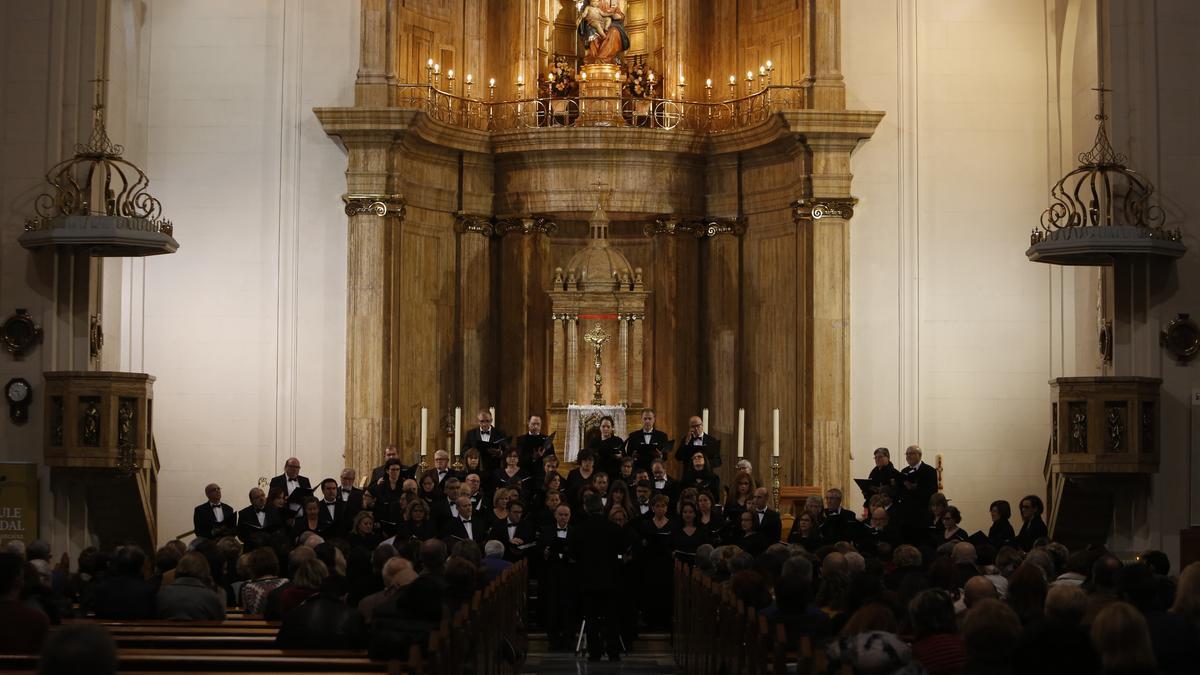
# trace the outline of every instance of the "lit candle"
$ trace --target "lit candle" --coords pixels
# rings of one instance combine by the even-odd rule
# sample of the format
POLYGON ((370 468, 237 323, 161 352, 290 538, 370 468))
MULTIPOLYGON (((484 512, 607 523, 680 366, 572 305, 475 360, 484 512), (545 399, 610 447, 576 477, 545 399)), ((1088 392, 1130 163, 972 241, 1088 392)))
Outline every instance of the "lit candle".
POLYGON ((759 69, 759 75, 760 77, 765 76, 766 70, 765 66, 760 66, 759 69))
POLYGON ((748 82, 753 81, 754 77, 754 75, 752 71, 748 70, 746 74, 746 79, 748 82))
POLYGON ((493 87, 494 89, 495 83, 495 79, 493 78, 489 78, 489 87, 493 87))
POLYGON ((494 428, 496 425, 495 407, 489 407, 489 414, 492 419, 492 424, 494 428))
POLYGON ((685 76, 681 74, 679 77, 679 83, 682 87, 686 85, 685 76))
POLYGON ((547 76, 547 80, 551 83, 555 82, 555 77, 554 73, 549 73, 547 76))
POLYGON ((454 446, 452 451, 456 457, 458 455, 461 441, 461 426, 462 412, 461 407, 455 407, 454 432, 454 446))
POLYGON ((709 417, 709 408, 702 408, 702 432, 705 433, 708 431, 709 417))
POLYGON ((467 84, 472 84, 473 82, 473 78, 472 74, 468 73, 465 80, 467 84))
POLYGON ((420 454, 423 459, 427 454, 427 435, 428 413, 428 409, 424 407, 421 408, 420 423, 420 454))
POLYGON ((773 64, 771 60, 767 60, 766 63, 766 69, 769 71, 773 69, 773 64))
POLYGON ((773 409, 773 456, 777 458, 780 456, 779 437, 780 415, 779 409, 773 409))
POLYGON ((516 82, 518 86, 523 86, 524 84, 524 80, 523 75, 518 75, 517 82, 516 82))
POLYGON ((454 80, 455 78, 453 69, 449 69, 447 72, 447 76, 449 80, 454 80))
POLYGON ((649 83, 650 82, 654 82, 655 78, 654 72, 650 72, 648 76, 649 83))
POLYGON ((712 80, 713 79, 710 78, 706 79, 706 88, 711 88, 712 86, 712 80))
POLYGON ((587 72, 585 71, 581 71, 579 77, 580 81, 585 81, 587 78, 587 72))
POLYGON ((733 86, 736 82, 736 76, 732 75, 729 78, 729 84, 733 86))
POLYGON ((434 62, 432 58, 431 58, 427 60, 427 68, 431 68, 434 66, 434 62))
POLYGON ((739 408, 738 413, 737 447, 737 456, 740 458, 744 457, 745 418, 745 412, 744 408, 739 408))
POLYGON ((433 67, 434 69, 434 73, 436 74, 440 74, 440 65, 439 63, 435 63, 433 67))

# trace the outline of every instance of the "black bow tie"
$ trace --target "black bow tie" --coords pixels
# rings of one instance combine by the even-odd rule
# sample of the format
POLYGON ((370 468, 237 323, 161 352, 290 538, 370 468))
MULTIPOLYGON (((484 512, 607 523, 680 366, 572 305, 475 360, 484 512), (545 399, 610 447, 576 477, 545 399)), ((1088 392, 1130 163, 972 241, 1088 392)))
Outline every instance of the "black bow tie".
POLYGON ((560 527, 559 529, 558 527, 558 531, 563 532, 567 531, 568 528, 564 527, 560 527))

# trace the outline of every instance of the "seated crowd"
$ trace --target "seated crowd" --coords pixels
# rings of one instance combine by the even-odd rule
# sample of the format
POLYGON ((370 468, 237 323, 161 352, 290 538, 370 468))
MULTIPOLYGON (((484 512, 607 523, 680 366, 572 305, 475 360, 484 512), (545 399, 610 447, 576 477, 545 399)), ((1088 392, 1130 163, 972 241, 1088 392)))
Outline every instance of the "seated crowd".
POLYGON ((731 587, 735 595, 797 640, 804 638, 860 672, 1184 672, 1199 658, 1200 563, 1190 565, 1176 583, 1164 555, 1151 552, 1129 565, 1098 547, 1073 552, 1047 539, 1041 500, 1031 495, 1020 500, 1021 528, 1012 528, 1008 501, 991 504, 991 529, 969 536, 960 527, 961 515, 937 489, 936 473, 914 445, 906 450, 907 467, 897 471, 886 448, 875 451, 876 467, 861 485, 867 504, 861 519, 843 506, 839 488, 809 499, 789 530, 744 460, 725 493, 713 469, 720 465, 719 443, 703 431, 698 417, 672 454, 686 466, 678 480, 665 471, 672 445, 645 410, 642 429, 621 440, 607 417, 567 477, 560 475, 552 438, 541 434, 541 418, 530 417, 527 433, 511 442, 483 410, 462 451, 460 471, 441 450, 428 470, 403 465, 394 446, 361 487, 352 468, 313 486, 292 457, 266 491, 254 487, 240 512, 223 503, 221 487, 210 484, 194 514, 195 542, 171 541, 149 559, 137 546, 83 550, 73 574, 67 560, 52 570, 48 546, 0 554, 0 652, 38 650, 48 626, 75 611, 102 619, 223 620, 229 607, 281 622, 276 642, 281 648, 366 649, 375 657, 400 656, 507 567, 524 559, 536 584, 536 623, 546 630, 552 648, 574 648, 581 619, 588 619, 588 649, 595 660, 630 648, 641 630, 671 631, 675 564, 678 560, 731 587))

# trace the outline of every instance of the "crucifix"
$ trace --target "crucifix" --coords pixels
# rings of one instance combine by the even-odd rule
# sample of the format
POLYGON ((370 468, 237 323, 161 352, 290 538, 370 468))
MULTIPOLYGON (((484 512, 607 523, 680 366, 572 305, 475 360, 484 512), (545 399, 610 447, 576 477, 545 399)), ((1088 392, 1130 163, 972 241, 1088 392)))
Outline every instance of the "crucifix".
POLYGON ((592 405, 604 405, 605 402, 601 391, 603 377, 601 371, 602 360, 601 355, 602 347, 611 337, 597 322, 584 336, 584 340, 594 348, 594 357, 593 362, 595 370, 594 379, 594 389, 592 405))

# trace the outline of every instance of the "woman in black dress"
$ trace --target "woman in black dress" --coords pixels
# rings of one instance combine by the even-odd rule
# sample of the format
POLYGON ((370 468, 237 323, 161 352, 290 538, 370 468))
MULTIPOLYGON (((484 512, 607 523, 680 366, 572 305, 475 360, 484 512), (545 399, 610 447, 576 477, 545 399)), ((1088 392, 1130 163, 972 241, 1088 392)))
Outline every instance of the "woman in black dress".
POLYGON ((415 539, 421 541, 437 538, 438 534, 437 528, 431 519, 429 506, 422 499, 414 499, 409 503, 404 521, 398 529, 396 536, 397 548, 405 541, 415 539))
POLYGON ((620 476, 622 463, 625 458, 624 449, 625 443, 620 437, 615 435, 615 423, 612 417, 607 415, 602 417, 599 425, 600 435, 589 442, 587 449, 591 451, 595 459, 595 468, 612 476, 620 476))
POLYGON ((715 500, 712 494, 706 491, 700 491, 697 497, 698 516, 697 521, 700 526, 707 530, 707 542, 716 545, 720 542, 726 527, 726 521, 721 508, 715 504, 715 500))
POLYGON ((796 518, 787 540, 788 544, 797 544, 803 546, 808 552, 816 552, 823 544, 823 540, 811 515, 807 512, 802 512, 796 518))
POLYGON ((372 552, 380 542, 381 538, 377 531, 373 513, 364 510, 356 514, 353 520, 350 533, 345 537, 352 548, 363 548, 372 552))
POLYGON ((462 455, 462 460, 464 465, 464 469, 461 475, 464 477, 472 473, 478 474, 481 479, 481 487, 486 493, 490 493, 494 489, 493 476, 489 474, 483 469, 481 455, 478 449, 474 448, 468 448, 462 455))
POLYGON ((737 546, 751 555, 756 557, 766 550, 768 544, 764 535, 755 528, 755 518, 752 511, 744 511, 739 514, 738 528, 729 544, 737 546))
POLYGON ((578 513, 580 505, 579 498, 579 493, 582 488, 590 483, 595 472, 596 456, 591 450, 582 450, 577 457, 578 466, 569 473, 566 482, 566 495, 568 504, 572 507, 573 513, 578 513))
POLYGON ((301 514, 295 520, 291 529, 291 541, 293 545, 297 544, 300 536, 306 532, 310 531, 323 536, 319 515, 319 504, 318 500, 312 497, 308 497, 303 501, 301 514))
POLYGON ((439 487, 438 475, 436 470, 430 469, 421 476, 418 486, 418 496, 428 504, 432 504, 441 494, 439 487))
POLYGON ((368 488, 375 500, 374 515, 375 521, 386 529, 393 529, 403 518, 404 511, 401 501, 404 480, 402 474, 403 468, 399 459, 394 458, 387 461, 384 478, 382 482, 368 488))
POLYGON ((679 508, 679 520, 675 529, 672 540, 673 552, 676 559, 689 564, 694 564, 696 551, 698 547, 709 542, 706 529, 697 523, 698 509, 696 504, 690 501, 682 501, 679 508))
POLYGON ((690 465, 683 473, 681 484, 681 488, 693 487, 699 490, 706 490, 713 494, 720 494, 720 478, 708 467, 707 457, 702 450, 698 450, 692 454, 690 465))
POLYGON ((1028 495, 1020 500, 1019 507, 1023 521, 1021 529, 1016 538, 1016 542, 1021 549, 1027 552, 1033 548, 1037 540, 1048 535, 1048 529, 1042 518, 1044 507, 1042 500, 1037 495, 1028 495))
POLYGON ((1011 515, 1011 506, 1005 499, 992 502, 989 508, 992 524, 988 533, 988 541, 997 552, 1003 546, 1016 546, 1016 535, 1010 521, 1011 515))
POLYGON ((610 513, 615 508, 621 508, 625 513, 627 519, 634 509, 632 499, 627 485, 622 481, 618 480, 612 484, 609 489, 608 500, 606 506, 606 511, 610 513))
MULTIPOLYGON (((755 486, 751 475, 744 471, 739 471, 732 481, 732 486, 724 506, 724 514, 727 519, 735 519, 739 513, 748 509, 753 497, 755 486)), ((718 492, 713 494, 718 497, 718 492)))
POLYGON ((669 628, 672 604, 673 552, 675 524, 668 515, 670 501, 667 496, 660 494, 651 498, 652 517, 638 521, 642 556, 641 565, 643 616, 648 627, 653 629, 662 630, 669 628))
POLYGON ((968 537, 965 531, 958 526, 961 521, 961 514, 958 507, 948 505, 942 518, 942 531, 940 540, 935 540, 934 544, 935 548, 944 543, 966 541, 968 537))
POLYGON ((506 450, 503 457, 504 466, 493 473, 493 484, 497 489, 503 487, 515 492, 516 496, 524 501, 528 497, 529 489, 529 475, 520 466, 520 453, 515 447, 506 450))

